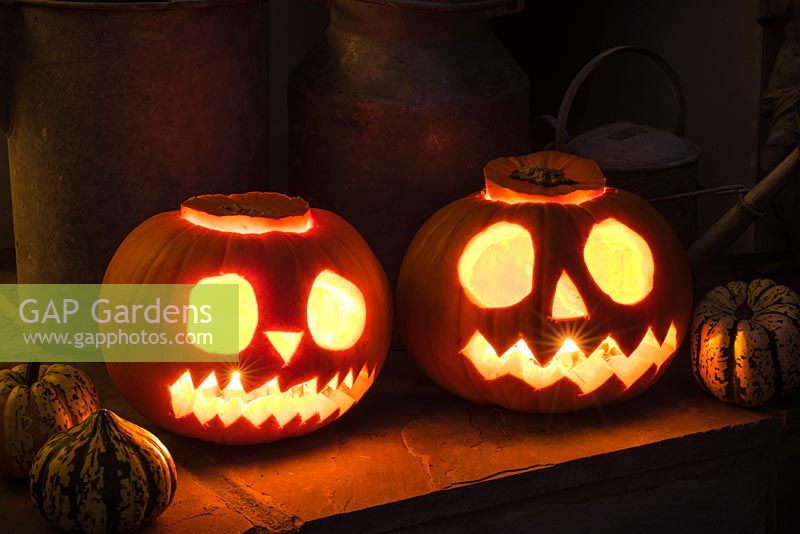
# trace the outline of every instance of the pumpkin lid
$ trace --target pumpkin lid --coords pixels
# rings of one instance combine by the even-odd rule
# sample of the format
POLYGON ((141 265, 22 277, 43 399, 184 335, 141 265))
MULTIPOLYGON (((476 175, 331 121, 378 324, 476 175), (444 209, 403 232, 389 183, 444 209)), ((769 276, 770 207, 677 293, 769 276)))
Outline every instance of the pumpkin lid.
POLYGON ((605 189, 605 177, 596 163, 592 160, 557 151, 543 151, 524 156, 499 158, 492 161, 484 167, 486 190, 486 199, 512 203, 558 203, 579 204, 602 195, 605 189))
POLYGON ((357 0, 363 3, 383 5, 395 8, 403 8, 426 11, 484 11, 496 8, 500 8, 510 3, 510 0, 357 0))
POLYGON ((181 204, 180 217, 196 225, 218 231, 245 234, 261 234, 274 231, 293 233, 302 233, 311 228, 310 207, 306 201, 298 197, 290 197, 279 193, 267 192, 248 192, 250 193, 228 195, 214 194, 192 197, 181 204))
POLYGON ((625 122, 618 122, 596 128, 575 137, 567 143, 566 150, 577 155, 595 160, 605 172, 643 171, 656 171, 694 162, 699 158, 700 148, 695 144, 673 133, 649 126, 625 122))

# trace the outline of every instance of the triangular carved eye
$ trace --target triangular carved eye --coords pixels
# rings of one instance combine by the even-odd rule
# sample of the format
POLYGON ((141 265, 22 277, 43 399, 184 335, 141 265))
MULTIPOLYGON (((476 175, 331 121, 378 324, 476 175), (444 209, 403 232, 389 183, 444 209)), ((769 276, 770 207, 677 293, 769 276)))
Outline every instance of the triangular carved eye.
POLYGON ((521 301, 532 291, 534 256, 534 245, 530 233, 523 227, 517 224, 502 222, 491 225, 476 235, 469 241, 459 260, 458 269, 459 279, 466 294, 473 303, 484 308, 501 308, 513 305, 521 301))
POLYGON ((552 308, 551 318, 564 320, 569 319, 588 318, 589 314, 584 301, 578 289, 566 272, 562 272, 556 287, 552 308))

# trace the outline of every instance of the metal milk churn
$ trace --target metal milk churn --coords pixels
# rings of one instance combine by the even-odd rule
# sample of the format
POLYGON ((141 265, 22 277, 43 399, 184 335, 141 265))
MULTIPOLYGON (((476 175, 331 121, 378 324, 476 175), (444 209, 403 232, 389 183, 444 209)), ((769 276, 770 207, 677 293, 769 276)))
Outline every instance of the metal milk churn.
POLYGON ((291 75, 289 94, 290 116, 289 190, 317 206, 337 211, 360 231, 376 253, 394 285, 407 244, 425 220, 442 206, 483 187, 482 167, 495 157, 524 153, 529 149, 528 127, 529 84, 525 74, 492 32, 487 10, 510 2, 494 0, 331 0, 331 26, 291 75))
POLYGON ((607 50, 594 58, 575 76, 562 101, 556 126, 555 148, 597 161, 606 176, 609 185, 633 192, 648 200, 664 215, 684 245, 688 246, 695 240, 697 229, 697 197, 685 194, 699 190, 698 163, 700 148, 694 143, 684 138, 685 126, 685 109, 684 96, 676 74, 667 62, 657 54, 642 47, 624 46, 607 50), (652 59, 669 77, 678 110, 678 115, 673 133, 650 126, 621 122, 606 125, 567 139, 566 125, 572 102, 585 79, 602 63, 610 57, 622 53, 636 53, 652 59))
POLYGON ((179 0, 167 2, 82 2, 50 0, 0 0, 0 130, 8 136, 18 280, 27 283, 99 283, 113 252, 128 232, 154 213, 177 209, 183 200, 197 194, 267 188, 268 167, 268 57, 268 8, 266 0, 179 0))

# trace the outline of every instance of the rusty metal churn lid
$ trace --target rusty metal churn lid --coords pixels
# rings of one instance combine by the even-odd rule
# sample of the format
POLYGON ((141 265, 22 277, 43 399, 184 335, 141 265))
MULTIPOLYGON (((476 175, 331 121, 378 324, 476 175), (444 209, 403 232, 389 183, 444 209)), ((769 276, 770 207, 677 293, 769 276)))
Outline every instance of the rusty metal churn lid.
POLYGON ((610 185, 633 192, 651 201, 670 223, 683 243, 687 246, 695 239, 697 226, 697 208, 696 197, 683 194, 699 190, 697 167, 700 151, 698 146, 685 138, 685 99, 676 73, 662 57, 649 49, 633 46, 622 46, 606 50, 587 63, 575 77, 563 98, 556 124, 555 148, 595 160, 604 172, 610 185), (635 53, 653 60, 666 74, 670 81, 677 108, 676 123, 672 132, 650 126, 624 122, 618 122, 602 126, 568 139, 566 125, 573 100, 587 77, 609 58, 624 53, 635 53))
POLYGON ((360 231, 381 262, 391 282, 395 284, 407 246, 422 224, 442 206, 483 187, 483 168, 488 160, 529 149, 529 82, 527 76, 493 32, 489 17, 505 6, 511 10, 515 0, 331 0, 331 26, 294 69, 289 80, 289 190, 319 208, 334 210, 360 231))

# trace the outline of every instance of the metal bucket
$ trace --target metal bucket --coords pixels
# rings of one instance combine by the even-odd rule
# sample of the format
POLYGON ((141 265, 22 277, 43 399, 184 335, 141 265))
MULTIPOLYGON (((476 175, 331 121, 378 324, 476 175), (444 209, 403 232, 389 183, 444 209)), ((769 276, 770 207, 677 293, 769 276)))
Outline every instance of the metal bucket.
POLYGON ((633 46, 623 46, 610 49, 598 55, 581 69, 572 82, 563 98, 556 123, 556 149, 596 160, 607 178, 609 185, 633 192, 651 201, 669 222, 684 245, 689 246, 695 239, 697 232, 697 198, 687 194, 699 190, 698 173, 699 146, 685 138, 685 101, 682 89, 676 74, 666 60, 651 50, 633 46), (573 101, 586 78, 609 58, 624 53, 632 53, 649 58, 662 69, 670 81, 677 109, 676 124, 672 133, 651 126, 620 122, 606 125, 568 139, 566 125, 573 101))
POLYGON ((443 205, 483 187, 482 167, 494 157, 523 153, 529 149, 528 130, 529 86, 526 76, 492 32, 486 11, 509 1, 339 0, 332 0, 330 27, 291 75, 289 93, 290 115, 290 191, 309 200, 312 204, 338 211, 363 234, 381 261, 394 285, 406 247, 423 222, 443 205))
POLYGON ((20 282, 99 282, 107 264, 121 239, 144 219, 160 211, 177 208, 182 200, 199 193, 240 191, 267 187, 268 160, 267 85, 268 17, 266 0, 241 0, 109 3, 36 0, 0 1, 0 103, 10 102, 10 108, 0 110, 0 124, 8 137, 18 277, 20 282))

